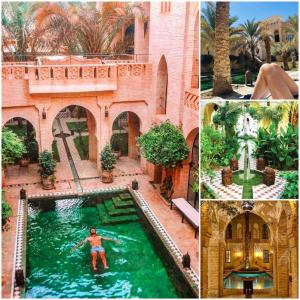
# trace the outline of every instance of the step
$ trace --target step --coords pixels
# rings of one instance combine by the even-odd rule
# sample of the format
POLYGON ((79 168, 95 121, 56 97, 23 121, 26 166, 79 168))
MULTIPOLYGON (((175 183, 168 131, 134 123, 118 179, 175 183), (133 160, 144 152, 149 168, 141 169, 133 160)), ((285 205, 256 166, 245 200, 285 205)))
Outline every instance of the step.
POLYGON ((135 215, 129 215, 115 216, 113 217, 107 214, 105 207, 106 206, 102 203, 101 203, 97 205, 97 209, 99 214, 100 222, 101 225, 112 225, 124 223, 134 222, 139 220, 139 219, 138 215, 134 214, 135 215))
POLYGON ((117 216, 126 215, 135 214, 136 212, 136 208, 132 207, 124 208, 116 208, 112 200, 106 200, 105 202, 104 200, 104 205, 108 214, 111 216, 117 216))
POLYGON ((127 208, 134 207, 134 202, 131 200, 122 200, 121 198, 117 197, 112 197, 112 200, 116 208, 127 208))
POLYGON ((132 197, 130 193, 126 192, 119 194, 119 197, 123 200, 132 200, 132 197))

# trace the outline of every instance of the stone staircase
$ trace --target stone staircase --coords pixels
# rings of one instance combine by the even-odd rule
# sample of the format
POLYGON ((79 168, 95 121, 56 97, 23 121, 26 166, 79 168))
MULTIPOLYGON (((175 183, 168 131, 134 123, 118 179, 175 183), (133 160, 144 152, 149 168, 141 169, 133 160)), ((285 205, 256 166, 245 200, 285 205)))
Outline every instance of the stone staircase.
POLYGON ((100 220, 100 225, 111 225, 124 223, 138 221, 139 217, 133 201, 130 194, 125 192, 118 195, 97 205, 97 208, 100 220))

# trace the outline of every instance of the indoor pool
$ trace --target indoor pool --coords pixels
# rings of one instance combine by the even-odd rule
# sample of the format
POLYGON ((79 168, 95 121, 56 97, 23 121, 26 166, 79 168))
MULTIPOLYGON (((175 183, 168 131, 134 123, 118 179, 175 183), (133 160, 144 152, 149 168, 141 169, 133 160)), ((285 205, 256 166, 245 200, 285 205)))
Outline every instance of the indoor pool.
POLYGON ((194 297, 191 289, 152 228, 134 202, 129 193, 92 196, 79 199, 52 200, 48 199, 29 201, 28 210, 27 245, 27 267, 26 298, 165 298, 194 297), (102 264, 98 260, 98 272, 92 271, 90 256, 90 246, 87 244, 70 253, 70 250, 74 245, 88 236, 90 227, 95 227, 98 233, 104 236, 121 240, 120 244, 107 241, 103 241, 106 253, 109 269, 104 271, 102 264))
POLYGON ((233 289, 243 289, 243 278, 253 278, 253 288, 256 289, 269 289, 273 287, 273 282, 272 277, 268 274, 264 272, 248 273, 232 272, 231 274, 227 276, 224 280, 224 288, 233 289))

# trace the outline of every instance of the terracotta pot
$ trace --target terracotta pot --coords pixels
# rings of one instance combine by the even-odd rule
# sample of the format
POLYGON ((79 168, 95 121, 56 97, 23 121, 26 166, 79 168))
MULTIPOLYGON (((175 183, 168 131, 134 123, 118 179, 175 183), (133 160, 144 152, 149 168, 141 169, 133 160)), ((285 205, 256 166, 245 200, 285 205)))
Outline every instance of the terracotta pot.
POLYGON ((20 161, 20 166, 23 167, 28 167, 28 166, 30 162, 30 158, 21 158, 20 161))
POLYGON ((119 150, 114 150, 113 152, 117 160, 118 159, 119 159, 121 155, 121 151, 119 150))
POLYGON ((232 171, 235 171, 239 169, 238 161, 237 158, 233 157, 235 158, 231 158, 230 161, 230 167, 232 171))
POLYGON ((46 190, 54 189, 55 187, 55 186, 54 182, 51 177, 53 176, 49 176, 47 177, 42 177, 42 188, 46 190))
POLYGON ((104 183, 112 183, 113 181, 113 176, 112 171, 104 170, 102 170, 101 181, 104 183))
POLYGON ((256 160, 256 164, 257 170, 263 171, 265 168, 265 162, 264 158, 259 158, 256 160))

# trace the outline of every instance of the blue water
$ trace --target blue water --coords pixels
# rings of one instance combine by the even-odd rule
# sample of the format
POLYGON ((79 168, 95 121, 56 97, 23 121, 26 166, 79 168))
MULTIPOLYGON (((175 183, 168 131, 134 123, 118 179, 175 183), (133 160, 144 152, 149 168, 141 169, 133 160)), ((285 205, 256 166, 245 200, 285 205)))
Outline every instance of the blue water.
POLYGON ((246 273, 232 272, 231 274, 227 276, 224 280, 224 288, 233 289, 243 289, 243 282, 242 278, 254 278, 253 283, 253 288, 258 290, 261 289, 269 289, 273 288, 273 281, 272 277, 268 274, 264 272, 260 273, 246 273))

